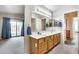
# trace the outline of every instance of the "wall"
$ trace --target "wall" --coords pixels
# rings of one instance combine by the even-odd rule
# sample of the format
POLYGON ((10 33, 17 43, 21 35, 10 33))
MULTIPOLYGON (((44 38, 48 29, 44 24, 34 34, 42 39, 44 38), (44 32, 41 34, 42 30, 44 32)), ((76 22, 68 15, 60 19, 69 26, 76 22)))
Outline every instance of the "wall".
POLYGON ((24 12, 24 5, 0 5, 0 12, 5 13, 11 13, 14 14, 12 13, 16 14, 15 13, 19 14, 23 14, 24 12))
POLYGON ((25 38, 24 42, 25 46, 24 44, 25 48, 25 53, 29 53, 29 38, 27 34, 27 26, 31 26, 31 22, 32 12, 32 6, 28 6, 30 5, 26 6, 25 7, 25 17, 24 21, 25 19, 24 27, 25 25, 24 29, 25 27, 24 31, 25 35, 24 40, 25 38))
POLYGON ((61 8, 53 12, 53 17, 57 18, 61 18, 59 17, 64 18, 63 16, 65 15, 63 14, 70 12, 78 10, 77 9, 75 6, 71 5, 61 5, 63 6, 58 6, 61 8))
POLYGON ((1 41, 1 36, 2 28, 2 24, 3 22, 1 18, 0 20, 0 39, 1 41))
POLYGON ((74 21, 73 24, 73 28, 75 32, 79 31, 79 17, 76 17, 72 20, 74 21))
POLYGON ((62 32, 63 37, 62 35, 62 43, 64 43, 65 39, 65 35, 64 36, 63 34, 65 34, 65 26, 66 26, 65 23, 64 14, 69 12, 76 11, 77 11, 77 8, 75 6, 69 5, 64 5, 59 7, 61 8, 53 12, 53 18, 58 20, 62 20, 63 25, 62 29, 63 27, 62 32))
MULTIPOLYGON (((77 10, 78 10, 78 20, 79 20, 79 5, 77 5, 77 10)), ((78 29, 79 29, 79 21, 78 21, 78 29)), ((79 31, 79 30, 78 31, 79 31)))
POLYGON ((16 18, 18 20, 19 17, 24 16, 21 14, 16 14, 4 13, 0 13, 0 40, 1 38, 2 30, 3 18, 3 17, 7 17, 16 18))

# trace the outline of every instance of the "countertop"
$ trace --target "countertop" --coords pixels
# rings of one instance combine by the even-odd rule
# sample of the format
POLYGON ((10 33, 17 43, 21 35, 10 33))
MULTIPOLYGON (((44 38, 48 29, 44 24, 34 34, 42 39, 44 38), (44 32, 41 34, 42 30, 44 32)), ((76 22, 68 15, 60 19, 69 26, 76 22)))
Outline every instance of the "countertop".
POLYGON ((59 33, 61 33, 61 30, 58 30, 58 29, 54 31, 43 31, 39 32, 42 34, 37 34, 37 32, 33 33, 31 33, 33 34, 28 36, 36 39, 38 39, 49 36, 59 33))

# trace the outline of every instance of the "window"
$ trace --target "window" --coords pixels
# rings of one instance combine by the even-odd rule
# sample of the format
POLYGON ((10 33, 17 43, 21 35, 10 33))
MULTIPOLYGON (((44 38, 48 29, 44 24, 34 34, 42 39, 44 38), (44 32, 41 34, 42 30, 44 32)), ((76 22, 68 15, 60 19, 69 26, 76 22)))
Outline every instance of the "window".
POLYGON ((21 36, 21 32, 22 26, 22 21, 17 21, 17 36, 21 36))
POLYGON ((11 36, 16 36, 16 21, 15 20, 11 20, 10 24, 11 22, 11 36))
POLYGON ((11 25, 11 34, 12 38, 14 36, 21 36, 22 23, 24 23, 22 21, 18 20, 13 20, 13 19, 10 21, 11 25))

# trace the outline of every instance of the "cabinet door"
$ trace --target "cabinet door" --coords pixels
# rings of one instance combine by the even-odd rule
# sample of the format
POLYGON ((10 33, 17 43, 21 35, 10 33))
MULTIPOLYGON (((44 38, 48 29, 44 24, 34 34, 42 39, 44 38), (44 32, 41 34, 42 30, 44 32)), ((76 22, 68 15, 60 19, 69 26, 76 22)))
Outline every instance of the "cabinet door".
POLYGON ((57 43, 57 34, 55 34, 54 37, 54 45, 58 44, 57 43))
POLYGON ((60 34, 57 34, 57 43, 61 42, 60 41, 60 34))
POLYGON ((47 43, 44 38, 40 39, 39 40, 39 54, 41 54, 47 52, 47 43))
POLYGON ((54 47, 54 38, 52 34, 51 39, 52 43, 52 47, 54 47))
POLYGON ((70 38, 70 30, 66 30, 66 38, 70 38))
POLYGON ((30 38, 30 53, 34 53, 37 54, 38 52, 38 41, 36 39, 32 38, 30 38))
POLYGON ((51 36, 45 38, 47 41, 47 49, 50 50, 53 46, 53 42, 51 38, 51 36))
POLYGON ((39 50, 39 54, 41 54, 47 52, 47 45, 46 44, 48 43, 45 42, 41 44, 40 43, 39 50))

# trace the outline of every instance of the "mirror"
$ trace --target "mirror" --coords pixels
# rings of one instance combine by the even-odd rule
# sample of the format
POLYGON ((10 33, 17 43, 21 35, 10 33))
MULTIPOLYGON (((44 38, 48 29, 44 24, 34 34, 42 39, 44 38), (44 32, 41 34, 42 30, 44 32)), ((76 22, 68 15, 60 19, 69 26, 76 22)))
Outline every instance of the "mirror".
POLYGON ((34 32, 38 32, 45 31, 47 27, 52 27, 52 20, 50 20, 51 16, 51 12, 48 12, 50 11, 46 9, 45 11, 44 8, 39 6, 34 6, 33 5, 34 9, 32 12, 32 16, 31 19, 32 17, 31 21, 32 31, 34 32), (48 23, 47 21, 48 18, 48 23), (43 12, 43 10, 44 10, 44 11, 43 12), (40 11, 41 11, 41 12, 40 13, 40 11))
POLYGON ((62 22, 57 20, 54 20, 54 27, 62 27, 62 22))
POLYGON ((31 27, 33 32, 37 31, 36 30, 36 22, 35 18, 31 18, 31 27))

